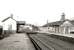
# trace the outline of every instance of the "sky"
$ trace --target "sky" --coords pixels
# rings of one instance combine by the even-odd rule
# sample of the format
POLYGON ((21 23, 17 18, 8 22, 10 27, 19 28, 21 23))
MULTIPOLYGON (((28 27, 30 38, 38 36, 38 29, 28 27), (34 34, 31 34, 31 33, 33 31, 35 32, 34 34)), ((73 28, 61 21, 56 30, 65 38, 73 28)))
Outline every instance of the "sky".
POLYGON ((10 16, 10 14, 13 14, 14 15, 13 18, 20 21, 26 21, 26 23, 34 24, 35 25, 39 25, 37 26, 42 25, 43 25, 47 23, 47 21, 48 19, 48 22, 52 22, 60 20, 62 12, 63 14, 63 11, 66 15, 66 17, 65 15, 66 19, 74 19, 74 1, 72 0, 0 0, 0 21, 1 21, 6 18, 10 16))

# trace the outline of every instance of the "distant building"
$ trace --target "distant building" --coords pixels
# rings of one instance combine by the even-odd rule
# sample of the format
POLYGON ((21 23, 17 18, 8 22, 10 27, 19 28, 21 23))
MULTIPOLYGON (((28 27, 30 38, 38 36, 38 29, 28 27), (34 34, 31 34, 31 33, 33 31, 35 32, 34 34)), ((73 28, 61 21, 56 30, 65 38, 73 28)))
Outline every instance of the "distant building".
POLYGON ((44 27, 40 26, 39 29, 39 31, 48 32, 49 31, 48 27, 49 29, 48 25, 47 27, 44 27))
POLYGON ((28 27, 29 25, 32 29, 32 31, 38 31, 39 30, 38 26, 33 25, 31 24, 27 24, 28 27))
POLYGON ((37 26, 30 24, 25 24, 25 21, 17 21, 17 32, 27 32, 38 31, 39 30, 37 26))
POLYGON ((52 22, 44 25, 43 27, 48 27, 50 29, 47 29, 51 32, 60 33, 67 34, 74 33, 74 20, 71 20, 65 19, 65 15, 64 12, 60 21, 52 22))
POLYGON ((25 21, 17 21, 17 32, 23 32, 23 29, 25 25, 25 21))

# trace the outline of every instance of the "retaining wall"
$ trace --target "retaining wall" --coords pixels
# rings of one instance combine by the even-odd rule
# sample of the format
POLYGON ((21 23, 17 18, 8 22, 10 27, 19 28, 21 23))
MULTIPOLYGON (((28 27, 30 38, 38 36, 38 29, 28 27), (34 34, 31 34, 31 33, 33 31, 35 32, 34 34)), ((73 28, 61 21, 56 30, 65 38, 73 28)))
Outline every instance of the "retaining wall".
POLYGON ((74 43, 74 38, 65 36, 60 35, 62 36, 59 35, 51 34, 48 36, 52 36, 51 37, 59 39, 65 41, 72 43, 74 43))

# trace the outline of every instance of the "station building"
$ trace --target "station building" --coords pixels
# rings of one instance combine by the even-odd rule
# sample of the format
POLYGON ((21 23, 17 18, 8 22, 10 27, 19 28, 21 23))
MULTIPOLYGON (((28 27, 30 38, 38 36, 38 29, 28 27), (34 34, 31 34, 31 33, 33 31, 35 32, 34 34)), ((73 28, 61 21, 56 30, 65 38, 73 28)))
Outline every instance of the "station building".
POLYGON ((51 32, 59 33, 66 34, 74 34, 74 20, 65 19, 65 15, 66 14, 62 13, 61 18, 61 20, 59 21, 48 23, 42 26, 44 27, 48 27, 48 31, 51 32))
POLYGON ((16 21, 17 20, 13 19, 13 14, 11 14, 11 15, 3 20, 2 19, 3 30, 6 31, 16 32, 16 21))

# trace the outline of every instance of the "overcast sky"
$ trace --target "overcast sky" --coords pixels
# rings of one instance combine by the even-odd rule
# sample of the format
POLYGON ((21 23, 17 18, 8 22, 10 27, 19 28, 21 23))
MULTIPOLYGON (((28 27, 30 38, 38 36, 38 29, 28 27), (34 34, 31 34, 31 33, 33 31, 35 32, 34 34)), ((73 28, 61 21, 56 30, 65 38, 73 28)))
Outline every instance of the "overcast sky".
POLYGON ((72 0, 0 0, 0 20, 1 20, 9 16, 10 16, 11 12, 14 16, 14 19, 19 20, 23 20, 27 22, 28 23, 34 24, 37 25, 41 25, 45 24, 47 20, 50 22, 56 21, 60 20, 62 12, 64 12, 66 14, 66 18, 69 19, 73 19, 74 15, 74 1, 72 0))

